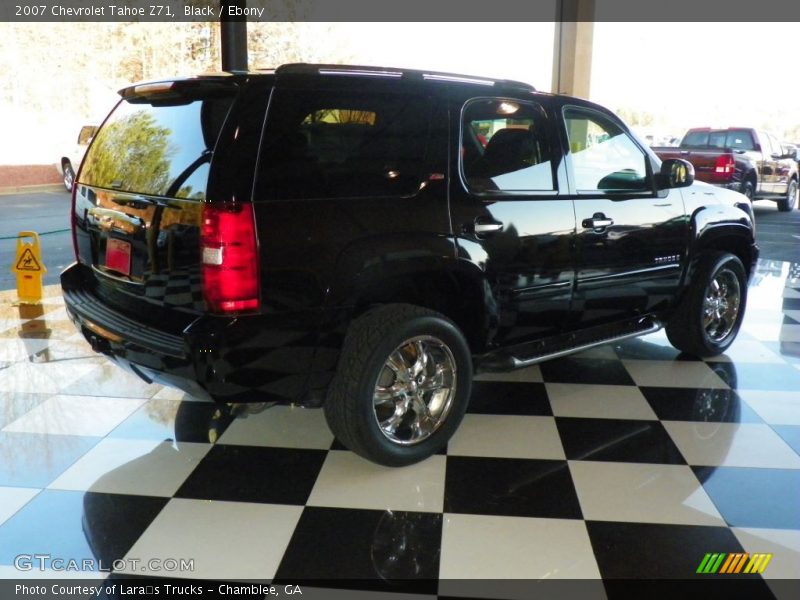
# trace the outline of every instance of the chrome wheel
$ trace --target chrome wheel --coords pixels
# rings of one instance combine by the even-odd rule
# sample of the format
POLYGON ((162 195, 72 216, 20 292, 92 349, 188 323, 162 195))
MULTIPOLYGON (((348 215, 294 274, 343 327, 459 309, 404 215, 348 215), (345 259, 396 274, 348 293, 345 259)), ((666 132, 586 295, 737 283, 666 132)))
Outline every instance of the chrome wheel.
POLYGON ((375 419, 383 435, 392 442, 401 445, 412 445, 422 442, 434 433, 445 421, 451 409, 456 392, 457 373, 456 362, 450 348, 441 340, 432 336, 417 336, 403 342, 389 356, 379 374, 373 391, 373 406, 375 419))
POLYGON ((706 334, 710 340, 716 343, 722 342, 733 330, 737 322, 741 299, 741 291, 739 281, 735 273, 728 269, 722 269, 715 274, 707 289, 703 305, 703 324, 706 334))

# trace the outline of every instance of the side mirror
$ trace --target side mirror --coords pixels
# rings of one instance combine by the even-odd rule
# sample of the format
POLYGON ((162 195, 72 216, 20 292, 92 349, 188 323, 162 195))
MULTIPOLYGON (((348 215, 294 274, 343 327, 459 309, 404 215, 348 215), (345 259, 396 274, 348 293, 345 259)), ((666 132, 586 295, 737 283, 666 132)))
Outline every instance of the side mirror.
POLYGON ((686 187, 694 184, 695 174, 693 165, 687 161, 682 159, 667 159, 662 162, 660 172, 656 174, 657 189, 666 189, 686 187))

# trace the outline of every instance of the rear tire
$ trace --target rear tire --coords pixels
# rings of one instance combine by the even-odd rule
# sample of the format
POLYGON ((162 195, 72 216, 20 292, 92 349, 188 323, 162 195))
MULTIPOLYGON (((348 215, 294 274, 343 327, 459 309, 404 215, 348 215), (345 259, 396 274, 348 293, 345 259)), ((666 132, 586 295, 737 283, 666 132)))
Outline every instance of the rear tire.
POLYGON ((75 178, 75 174, 70 162, 65 162, 63 165, 63 182, 66 189, 71 192, 74 182, 75 178))
POLYGON ((754 187, 751 181, 744 181, 741 185, 740 192, 752 201, 754 194, 754 187))
POLYGON ((463 417, 471 391, 472 367, 470 350, 462 333, 449 319, 431 310, 412 305, 392 304, 382 306, 367 312, 352 323, 345 338, 339 363, 324 406, 324 412, 331 431, 345 446, 366 459, 388 466, 408 465, 425 459, 443 447, 455 431, 463 417))
POLYGON ((747 280, 745 270, 740 260, 732 254, 721 252, 709 252, 700 257, 692 282, 666 326, 666 333, 671 344, 681 351, 700 357, 709 357, 721 354, 732 344, 739 330, 745 310, 747 293, 747 280))
POLYGON ((785 197, 778 201, 778 210, 784 212, 789 212, 793 210, 797 203, 798 184, 796 180, 791 180, 785 197))

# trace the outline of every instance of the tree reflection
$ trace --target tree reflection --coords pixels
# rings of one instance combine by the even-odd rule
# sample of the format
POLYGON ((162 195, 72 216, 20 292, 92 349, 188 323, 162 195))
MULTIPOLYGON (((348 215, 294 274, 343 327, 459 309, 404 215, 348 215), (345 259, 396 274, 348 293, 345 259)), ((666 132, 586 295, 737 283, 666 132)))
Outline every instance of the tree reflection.
POLYGON ((157 125, 153 115, 145 110, 140 110, 108 124, 102 128, 94 142, 91 157, 84 166, 81 180, 94 182, 101 187, 117 188, 132 191, 165 190, 170 183, 170 156, 175 150, 169 146, 170 129, 157 125))

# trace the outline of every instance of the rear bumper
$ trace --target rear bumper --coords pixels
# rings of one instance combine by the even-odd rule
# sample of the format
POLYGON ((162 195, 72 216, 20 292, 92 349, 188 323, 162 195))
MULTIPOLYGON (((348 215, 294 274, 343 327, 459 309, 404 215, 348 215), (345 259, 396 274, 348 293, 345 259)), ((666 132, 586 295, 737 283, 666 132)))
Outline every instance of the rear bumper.
POLYGON ((109 306, 93 293, 92 276, 83 265, 73 264, 62 273, 61 281, 67 313, 75 325, 94 349, 146 380, 179 388, 198 398, 227 402, 259 402, 302 403, 307 393, 309 376, 317 339, 318 314, 309 312, 275 315, 258 315, 233 317, 199 316, 180 332, 169 332, 109 306))

